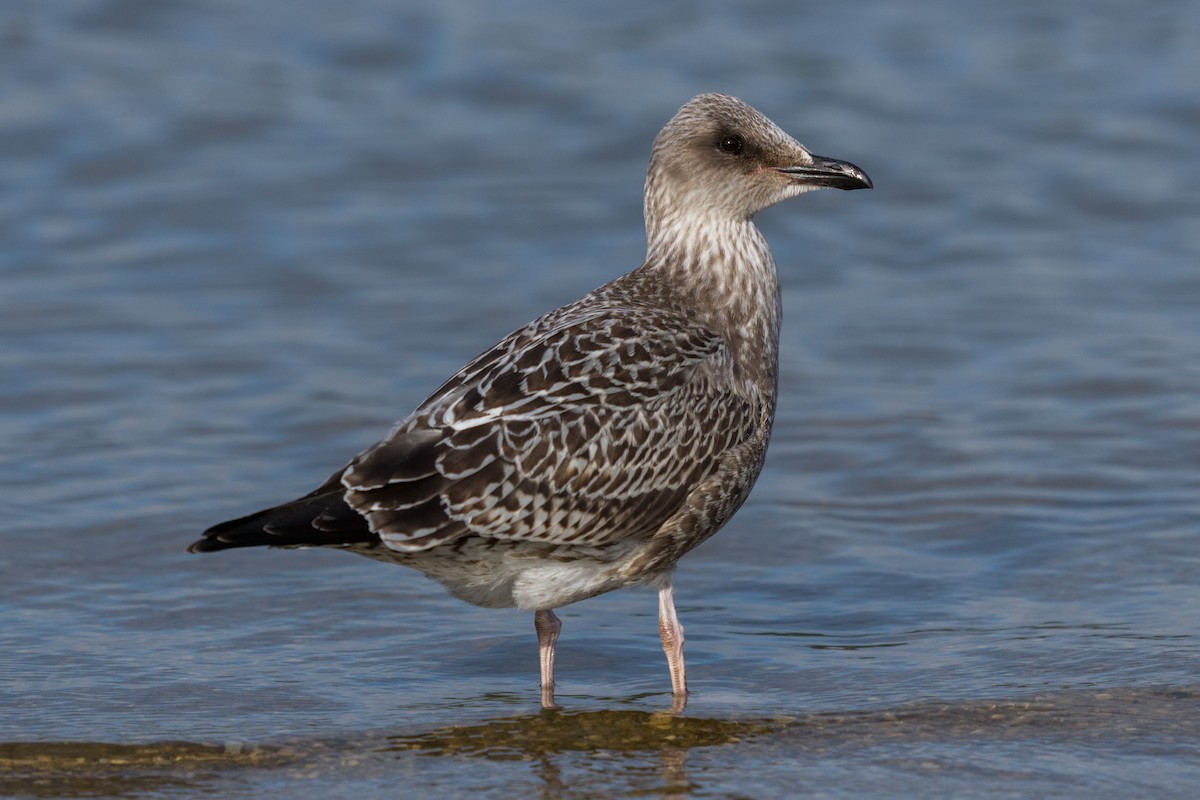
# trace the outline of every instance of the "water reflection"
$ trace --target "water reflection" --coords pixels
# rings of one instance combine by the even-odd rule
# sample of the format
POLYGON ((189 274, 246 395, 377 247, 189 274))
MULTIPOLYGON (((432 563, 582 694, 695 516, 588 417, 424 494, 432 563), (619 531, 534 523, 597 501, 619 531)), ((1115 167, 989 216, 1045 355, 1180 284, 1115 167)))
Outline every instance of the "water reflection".
POLYGON ((691 718, 672 713, 624 710, 565 712, 555 709, 467 726, 451 726, 418 734, 389 736, 385 750, 448 759, 470 757, 495 761, 531 762, 545 798, 576 796, 587 789, 587 778, 565 779, 568 768, 588 766, 605 776, 604 786, 625 785, 631 795, 659 794, 665 797, 700 788, 704 781, 688 773, 688 754, 705 747, 737 752, 735 763, 747 758, 757 764, 804 755, 814 759, 839 751, 857 752, 920 743, 1036 741, 1041 745, 1065 741, 1103 746, 1124 741, 1131 735, 1149 736, 1165 744, 1192 742, 1200 732, 1200 686, 1043 693, 1026 699, 979 702, 930 702, 876 710, 816 713, 743 720, 691 718), (647 774, 647 764, 652 764, 654 775, 647 774))
POLYGON ((671 797, 700 789, 742 764, 783 763, 803 755, 809 765, 828 755, 878 753, 896 746, 909 753, 913 744, 1024 742, 1043 747, 1065 742, 1097 748, 1126 747, 1139 738, 1162 752, 1188 752, 1200 734, 1200 686, 1047 692, 1020 699, 979 702, 927 702, 877 709, 738 719, 690 717, 667 711, 607 710, 569 712, 555 709, 421 731, 331 739, 310 739, 270 745, 213 745, 178 742, 140 745, 97 743, 0 743, 0 796, 51 797, 181 795, 218 792, 230 776, 272 770, 279 781, 335 779, 349 768, 360 779, 390 786, 413 758, 439 759, 461 776, 464 758, 490 763, 513 784, 521 776, 535 781, 542 798, 560 798, 607 794, 671 797))
POLYGON ((968 736, 1005 738, 1070 734, 1085 730, 1098 739, 1151 722, 1155 731, 1181 741, 1200 732, 1200 687, 1153 687, 1041 693, 1025 699, 975 702, 934 701, 874 710, 825 712, 752 719, 713 719, 685 717, 674 713, 627 710, 566 712, 551 708, 535 714, 496 719, 476 725, 445 727, 422 733, 388 736, 387 751, 413 751, 426 756, 467 756, 498 760, 527 760, 532 757, 578 752, 606 753, 671 752, 767 740, 785 742, 793 749, 825 750, 834 745, 868 747, 895 740, 920 741, 948 740, 968 736))
POLYGON ((530 761, 541 784, 543 798, 577 796, 581 788, 569 767, 589 766, 611 776, 620 775, 618 783, 625 784, 636 795, 678 796, 693 787, 686 768, 688 754, 693 749, 733 745, 781 730, 786 720, 727 720, 683 717, 676 708, 667 713, 630 710, 567 712, 548 707, 537 714, 493 720, 474 726, 452 726, 420 734, 389 737, 387 750, 436 757, 474 757, 497 761, 530 761))
POLYGON ((497 759, 523 759, 533 755, 543 755, 575 751, 611 752, 615 753, 679 750, 736 743, 749 736, 766 734, 779 729, 782 723, 768 720, 730 720, 691 718, 672 713, 629 710, 566 712, 556 709, 545 709, 537 714, 493 720, 475 726, 452 726, 418 734, 389 737, 389 749, 410 750, 427 755, 465 755, 497 759))

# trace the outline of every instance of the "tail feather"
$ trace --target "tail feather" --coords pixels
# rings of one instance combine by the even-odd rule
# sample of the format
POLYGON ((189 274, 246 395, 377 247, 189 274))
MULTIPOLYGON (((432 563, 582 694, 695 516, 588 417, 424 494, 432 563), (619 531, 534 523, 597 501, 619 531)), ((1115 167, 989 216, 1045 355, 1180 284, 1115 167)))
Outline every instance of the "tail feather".
POLYGON ((201 538, 188 547, 188 552, 210 552, 239 547, 264 546, 287 547, 310 546, 334 546, 378 542, 378 536, 370 531, 366 519, 344 502, 341 484, 332 479, 320 488, 300 499, 216 525, 206 530, 201 538))

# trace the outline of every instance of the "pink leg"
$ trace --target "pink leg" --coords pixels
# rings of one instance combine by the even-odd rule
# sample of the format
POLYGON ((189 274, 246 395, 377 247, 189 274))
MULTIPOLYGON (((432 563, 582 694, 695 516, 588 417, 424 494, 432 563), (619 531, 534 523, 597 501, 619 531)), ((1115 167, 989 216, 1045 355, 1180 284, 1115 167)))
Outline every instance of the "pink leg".
POLYGON ((539 644, 542 698, 542 705, 547 708, 554 707, 553 691, 554 687, 554 668, 555 646, 563 624, 551 609, 536 611, 534 622, 539 644))
POLYGON ((671 678, 673 691, 677 700, 686 697, 687 692, 684 660, 683 656, 684 630, 676 614, 673 596, 673 585, 668 583, 659 593, 659 628, 671 678))

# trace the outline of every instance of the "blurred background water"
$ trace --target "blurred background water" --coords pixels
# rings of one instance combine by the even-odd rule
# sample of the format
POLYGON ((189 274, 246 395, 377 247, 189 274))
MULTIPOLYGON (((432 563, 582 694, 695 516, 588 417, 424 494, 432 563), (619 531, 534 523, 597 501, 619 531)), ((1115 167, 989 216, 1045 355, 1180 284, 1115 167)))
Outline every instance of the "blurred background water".
POLYGON ((0 9, 0 475, 7 523, 0 543, 0 794, 50 796, 395 796, 397 789, 445 796, 1190 796, 1200 779, 1197 615, 1200 604, 1200 5, 1191 2, 819 3, 510 3, 278 0, 8 0, 0 9), (781 406, 767 468, 749 504, 722 533, 683 561, 676 584, 694 694, 684 715, 672 718, 651 593, 625 591, 564 609, 557 712, 539 712, 535 644, 529 615, 463 606, 417 574, 335 552, 258 551, 195 558, 182 550, 207 525, 302 493, 383 433, 459 365, 512 328, 640 263, 641 182, 653 134, 694 93, 716 90, 741 95, 818 153, 858 162, 876 181, 875 192, 810 194, 761 215, 785 288, 781 406))

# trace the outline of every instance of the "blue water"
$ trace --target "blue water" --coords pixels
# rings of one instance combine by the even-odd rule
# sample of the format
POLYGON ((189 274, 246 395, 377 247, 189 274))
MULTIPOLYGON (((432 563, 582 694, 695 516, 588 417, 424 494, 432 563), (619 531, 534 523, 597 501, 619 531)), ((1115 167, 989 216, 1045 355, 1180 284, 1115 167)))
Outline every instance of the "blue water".
POLYGON ((1197 736, 1200 586, 1200 8, 1194 3, 794 3, 512 4, 182 0, 9 1, 0 10, 0 468, 7 522, 0 550, 0 794, 55 796, 395 796, 397 785, 451 796, 769 796, 798 791, 825 797, 1189 796, 1200 777, 1197 736), (641 262, 641 182, 652 136, 688 97, 711 89, 741 95, 818 153, 861 164, 876 191, 812 193, 761 215, 785 288, 781 404, 767 468, 749 503, 723 532, 683 561, 676 582, 693 694, 684 716, 673 719, 651 593, 622 592, 563 609, 557 716, 538 711, 536 647, 529 615, 464 606, 415 573, 334 552, 248 551, 200 557, 182 551, 208 525, 308 491, 498 336, 641 262), (163 741, 217 748, 164 756, 163 741), (152 756, 111 763, 135 744, 152 756))

